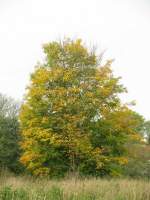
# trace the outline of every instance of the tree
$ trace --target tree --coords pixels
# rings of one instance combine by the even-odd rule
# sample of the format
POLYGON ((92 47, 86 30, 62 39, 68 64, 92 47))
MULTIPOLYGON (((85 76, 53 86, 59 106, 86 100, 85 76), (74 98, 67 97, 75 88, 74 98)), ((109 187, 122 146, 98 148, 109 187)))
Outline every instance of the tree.
POLYGON ((18 113, 19 105, 11 98, 9 98, 1 94, 0 95, 0 168, 5 168, 9 169, 9 170, 17 173, 18 172, 21 170, 21 166, 19 162, 20 149, 19 146, 18 141, 19 143, 19 135, 18 133, 19 129, 19 125, 17 117, 18 113))
POLYGON ((122 104, 118 96, 121 92, 126 92, 126 90, 119 82, 119 78, 114 77, 111 68, 111 60, 107 61, 104 65, 100 65, 95 52, 89 50, 82 43, 80 39, 73 41, 69 39, 60 42, 54 42, 44 45, 44 51, 46 55, 45 63, 38 65, 31 77, 31 83, 28 88, 26 96, 20 112, 20 118, 22 142, 21 146, 24 152, 20 160, 26 166, 29 171, 35 175, 48 175, 53 176, 71 171, 73 172, 78 171, 84 174, 102 175, 107 174, 117 174, 118 167, 127 163, 127 159, 125 156, 125 149, 124 145, 128 140, 139 138, 136 129, 139 122, 135 117, 134 112, 126 106, 122 104))
POLYGON ((19 109, 19 104, 14 101, 11 97, 7 97, 4 95, 0 94, 0 116, 6 118, 4 117, 15 118, 17 116, 19 109))
POLYGON ((142 133, 143 136, 146 140, 149 145, 150 143, 150 121, 145 121, 143 124, 141 133, 142 133))
POLYGON ((150 146, 144 143, 142 144, 138 144, 134 143, 136 144, 128 144, 128 150, 129 160, 127 165, 125 166, 124 167, 124 174, 133 178, 144 178, 150 179, 150 146))

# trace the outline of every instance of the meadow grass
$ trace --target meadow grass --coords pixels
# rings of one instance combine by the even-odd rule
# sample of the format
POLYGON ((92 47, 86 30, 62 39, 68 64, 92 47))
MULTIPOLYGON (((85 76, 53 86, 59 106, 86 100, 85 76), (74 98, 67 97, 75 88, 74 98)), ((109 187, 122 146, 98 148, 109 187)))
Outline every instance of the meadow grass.
POLYGON ((10 175, 6 175, 4 174, 0 176, 0 200, 150 200, 150 182, 145 180, 140 180, 118 179, 109 179, 111 180, 103 179, 98 179, 94 178, 86 179, 80 179, 72 178, 60 180, 56 180, 36 179, 29 177, 21 176, 17 177, 10 175))

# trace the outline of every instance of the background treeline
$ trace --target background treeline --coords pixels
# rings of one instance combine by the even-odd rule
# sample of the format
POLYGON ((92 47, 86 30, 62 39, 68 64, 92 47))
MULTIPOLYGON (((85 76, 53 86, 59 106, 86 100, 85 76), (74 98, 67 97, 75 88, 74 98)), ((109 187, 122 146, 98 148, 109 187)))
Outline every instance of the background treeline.
POLYGON ((21 172, 23 168, 20 162, 19 163, 20 152, 21 152, 19 144, 20 140, 19 127, 19 122, 18 118, 19 108, 20 106, 18 102, 16 102, 11 98, 4 95, 0 94, 0 165, 1 169, 7 169, 13 172, 17 173, 21 172))
POLYGON ((25 98, 21 106, 13 100, 3 95, 0 95, 0 168, 5 168, 16 173, 29 173, 36 176, 62 177, 71 174, 77 174, 81 176, 124 176, 150 178, 150 122, 145 120, 141 115, 132 110, 130 105, 122 103, 119 94, 126 92, 126 88, 120 84, 120 78, 114 76, 111 67, 112 60, 108 60, 104 65, 94 50, 90 50, 79 40, 72 41, 68 38, 61 42, 54 42, 44 45, 44 50, 46 57, 44 63, 36 65, 35 71, 31 76, 31 81, 28 87, 25 98))

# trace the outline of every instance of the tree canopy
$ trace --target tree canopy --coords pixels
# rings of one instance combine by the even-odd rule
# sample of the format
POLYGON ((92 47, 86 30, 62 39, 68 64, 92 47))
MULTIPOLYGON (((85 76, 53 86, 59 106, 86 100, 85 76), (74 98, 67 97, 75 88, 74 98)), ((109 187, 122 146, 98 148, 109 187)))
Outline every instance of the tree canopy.
POLYGON ((44 45, 44 50, 46 57, 44 63, 40 64, 36 67, 34 72, 31 76, 31 81, 28 87, 25 99, 21 109, 19 120, 20 118, 22 142, 21 145, 23 152, 20 160, 33 175, 47 175, 51 176, 62 175, 69 172, 76 172, 83 174, 101 176, 106 174, 117 175, 120 173, 121 166, 127 164, 128 158, 126 151, 126 143, 135 140, 141 140, 138 129, 143 119, 139 116, 126 105, 121 102, 118 94, 126 92, 126 88, 119 82, 120 78, 114 76, 111 67, 112 60, 107 60, 104 65, 100 63, 96 52, 87 48, 80 39, 74 40, 66 39, 61 42, 56 41, 44 45))

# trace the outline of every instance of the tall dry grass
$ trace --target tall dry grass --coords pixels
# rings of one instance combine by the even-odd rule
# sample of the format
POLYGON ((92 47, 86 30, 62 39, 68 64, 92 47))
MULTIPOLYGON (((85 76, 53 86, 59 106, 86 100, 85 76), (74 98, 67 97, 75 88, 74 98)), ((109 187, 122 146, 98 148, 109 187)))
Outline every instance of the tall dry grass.
POLYGON ((5 200, 11 200, 9 199, 18 200, 28 200, 32 199, 41 200, 150 200, 150 182, 145 180, 139 180, 117 179, 113 179, 109 180, 103 179, 97 179, 93 178, 89 179, 79 179, 73 178, 61 180, 56 180, 36 179, 29 177, 22 176, 16 177, 8 174, 4 174, 0 176, 0 199, 5 200))

